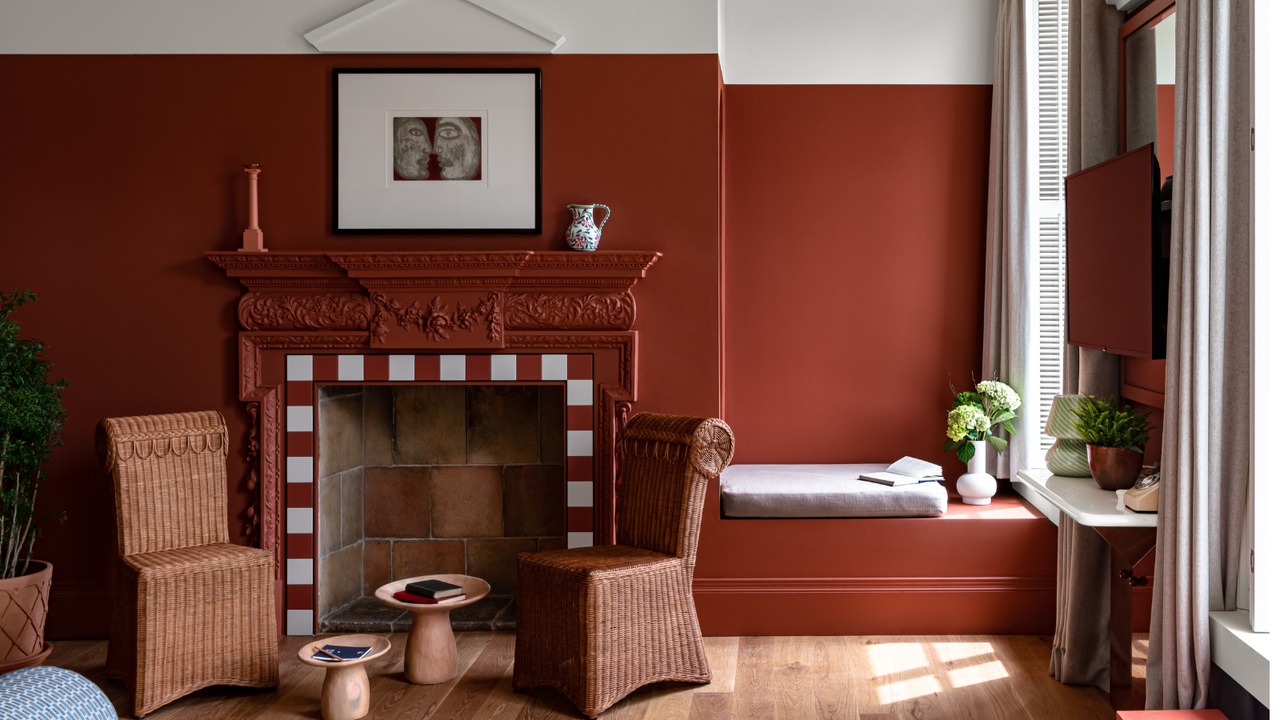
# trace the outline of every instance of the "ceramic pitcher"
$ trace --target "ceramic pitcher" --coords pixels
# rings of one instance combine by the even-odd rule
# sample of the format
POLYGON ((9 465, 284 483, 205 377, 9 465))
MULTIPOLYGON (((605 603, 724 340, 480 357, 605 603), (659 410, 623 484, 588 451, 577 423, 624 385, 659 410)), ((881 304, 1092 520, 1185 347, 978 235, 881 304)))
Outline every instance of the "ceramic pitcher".
POLYGON ((603 227, 609 218, 610 210, 605 204, 572 204, 568 206, 571 214, 571 221, 566 234, 566 239, 569 247, 574 250, 587 251, 594 251, 598 247, 603 227), (594 212, 595 208, 602 208, 607 212, 599 227, 594 224, 594 212))

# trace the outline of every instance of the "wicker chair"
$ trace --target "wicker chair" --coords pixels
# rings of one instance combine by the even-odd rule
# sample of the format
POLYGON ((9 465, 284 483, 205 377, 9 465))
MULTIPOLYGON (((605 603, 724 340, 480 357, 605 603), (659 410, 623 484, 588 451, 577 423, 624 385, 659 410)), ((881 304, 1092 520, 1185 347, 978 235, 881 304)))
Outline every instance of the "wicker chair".
POLYGON ((125 681, 132 694, 134 716, 139 717, 197 689, 213 685, 234 685, 261 688, 277 688, 279 675, 274 601, 274 559, 271 552, 229 544, 227 510, 226 425, 218 411, 106 419, 98 425, 96 441, 99 460, 114 479, 118 551, 115 605, 107 658, 107 676, 125 681))
POLYGON ((632 418, 621 434, 621 478, 618 489, 617 544, 518 555, 516 646, 513 685, 517 690, 548 684, 562 691, 586 715, 593 718, 640 686, 659 681, 711 682, 691 589, 706 487, 731 460, 734 440, 728 425, 718 420, 641 413, 632 418))

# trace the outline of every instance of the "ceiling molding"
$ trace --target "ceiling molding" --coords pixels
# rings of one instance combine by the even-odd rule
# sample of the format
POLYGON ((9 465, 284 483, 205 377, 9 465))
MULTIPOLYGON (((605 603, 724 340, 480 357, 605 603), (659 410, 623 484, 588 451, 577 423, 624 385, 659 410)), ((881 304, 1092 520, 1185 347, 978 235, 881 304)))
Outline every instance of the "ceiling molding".
POLYGON ((566 39, 562 34, 496 0, 374 0, 305 34, 304 38, 321 52, 402 53, 551 53, 560 48, 566 39))

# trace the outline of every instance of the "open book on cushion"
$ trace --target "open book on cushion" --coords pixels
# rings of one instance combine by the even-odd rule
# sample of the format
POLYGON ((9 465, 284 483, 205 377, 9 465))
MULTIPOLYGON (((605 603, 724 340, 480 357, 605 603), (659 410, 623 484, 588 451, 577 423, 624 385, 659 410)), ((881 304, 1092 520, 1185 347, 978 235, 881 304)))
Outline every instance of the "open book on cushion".
POLYGON ((893 486, 905 485, 942 480, 942 467, 936 464, 910 457, 903 457, 881 472, 863 473, 858 477, 862 480, 893 486))

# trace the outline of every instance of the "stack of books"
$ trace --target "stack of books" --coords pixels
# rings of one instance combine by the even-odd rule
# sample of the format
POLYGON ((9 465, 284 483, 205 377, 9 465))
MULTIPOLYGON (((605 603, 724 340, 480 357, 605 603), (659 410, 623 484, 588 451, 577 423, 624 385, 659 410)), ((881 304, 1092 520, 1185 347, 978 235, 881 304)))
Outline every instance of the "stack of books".
POLYGON ((447 604, 461 601, 467 597, 462 587, 434 579, 408 583, 404 591, 394 593, 392 597, 399 601, 416 604, 447 604))

